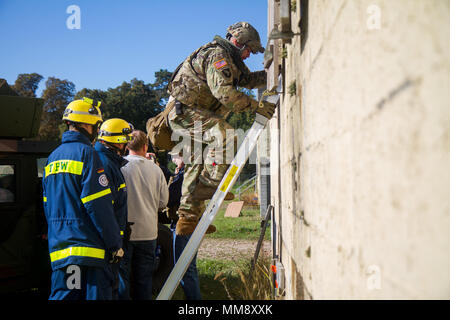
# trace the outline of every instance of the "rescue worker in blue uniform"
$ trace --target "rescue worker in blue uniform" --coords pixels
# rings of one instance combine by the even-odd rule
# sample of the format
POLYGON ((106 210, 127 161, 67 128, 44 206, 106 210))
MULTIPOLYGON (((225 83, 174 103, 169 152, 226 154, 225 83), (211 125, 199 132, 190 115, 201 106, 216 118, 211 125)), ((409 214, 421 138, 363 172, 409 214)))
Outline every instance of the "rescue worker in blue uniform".
POLYGON ((91 145, 97 135, 98 127, 102 120, 100 108, 101 103, 91 99, 85 98, 70 102, 62 116, 69 129, 63 134, 61 145, 52 152, 47 161, 43 179, 44 208, 48 226, 48 237, 50 258, 52 271, 50 300, 93 300, 98 299, 105 300, 112 299, 113 280, 111 264, 118 263, 123 256, 122 241, 118 224, 114 215, 112 195, 109 182, 97 153, 91 145))
MULTIPOLYGON (((127 227, 128 214, 127 213, 127 195, 125 179, 120 168, 125 165, 128 161, 122 157, 125 153, 127 142, 132 140, 132 136, 133 126, 124 120, 115 118, 106 121, 101 125, 97 141, 94 148, 97 152, 104 167, 105 173, 109 181, 113 200, 114 213, 120 229, 120 234, 123 241, 123 247, 126 251, 126 239, 129 239, 131 229, 127 227)), ((115 283, 113 291, 113 299, 118 299, 120 294, 119 291, 119 264, 112 266, 112 270, 115 278, 115 283)), ((124 282, 120 280, 121 287, 122 292, 124 282)))

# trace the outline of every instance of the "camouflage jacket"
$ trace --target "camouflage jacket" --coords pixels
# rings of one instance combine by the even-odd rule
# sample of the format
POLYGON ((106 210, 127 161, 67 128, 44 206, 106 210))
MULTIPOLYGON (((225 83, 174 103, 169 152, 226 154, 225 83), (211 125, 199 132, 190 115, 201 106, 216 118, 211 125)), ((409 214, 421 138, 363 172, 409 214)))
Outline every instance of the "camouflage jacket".
POLYGON ((191 54, 180 66, 168 87, 169 93, 179 101, 188 106, 197 107, 211 111, 218 115, 226 116, 230 111, 237 112, 249 110, 256 110, 258 102, 236 88, 239 86, 250 89, 266 86, 266 71, 251 72, 245 65, 239 55, 239 51, 226 40, 216 36, 213 41, 201 47, 191 54))

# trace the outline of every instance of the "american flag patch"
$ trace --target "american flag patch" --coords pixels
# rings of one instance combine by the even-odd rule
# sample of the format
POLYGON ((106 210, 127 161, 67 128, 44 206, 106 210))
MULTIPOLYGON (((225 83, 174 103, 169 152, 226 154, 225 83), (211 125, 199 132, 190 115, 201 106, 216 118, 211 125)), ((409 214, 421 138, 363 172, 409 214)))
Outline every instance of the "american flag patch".
POLYGON ((225 59, 222 59, 214 63, 215 68, 218 70, 224 67, 228 64, 225 59))
POLYGON ((101 174, 99 173, 104 173, 104 169, 102 168, 101 168, 97 170, 97 173, 101 174))

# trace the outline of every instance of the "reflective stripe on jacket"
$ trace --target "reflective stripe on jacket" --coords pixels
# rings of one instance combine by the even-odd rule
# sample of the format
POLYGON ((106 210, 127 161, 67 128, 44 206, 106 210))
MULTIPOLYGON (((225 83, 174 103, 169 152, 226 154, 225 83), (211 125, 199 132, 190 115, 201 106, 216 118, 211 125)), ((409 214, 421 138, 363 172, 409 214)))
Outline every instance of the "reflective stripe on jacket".
POLYGON ((48 236, 51 265, 54 270, 72 264, 94 266, 105 266, 111 252, 119 249, 122 245, 119 228, 113 213, 113 208, 111 190, 101 162, 97 154, 87 138, 77 131, 68 131, 63 134, 62 143, 48 158, 43 177, 43 192, 44 208, 48 226, 48 236))
POLYGON ((106 175, 108 179, 113 199, 114 212, 120 229, 120 233, 123 239, 125 233, 128 214, 127 213, 127 190, 125 180, 120 168, 129 161, 118 155, 112 150, 107 148, 99 142, 96 142, 95 147, 94 147, 103 165, 106 175))

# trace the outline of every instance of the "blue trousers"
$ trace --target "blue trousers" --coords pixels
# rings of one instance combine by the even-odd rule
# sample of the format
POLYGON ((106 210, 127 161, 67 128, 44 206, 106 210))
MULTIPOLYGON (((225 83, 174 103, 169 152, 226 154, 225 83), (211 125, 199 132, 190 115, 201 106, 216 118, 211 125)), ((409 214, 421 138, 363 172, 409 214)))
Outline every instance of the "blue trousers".
POLYGON ((130 291, 132 292, 134 300, 152 300, 152 281, 155 262, 156 245, 157 241, 156 240, 138 241, 129 241, 124 257, 120 264, 120 274, 119 295, 119 299, 126 300, 131 299, 130 291), (131 283, 131 274, 133 274, 133 280, 131 283))
POLYGON ((111 300, 113 296, 113 291, 114 277, 110 265, 104 268, 96 267, 70 265, 53 271, 51 279, 51 292, 49 300, 111 300))
MULTIPOLYGON (((197 254, 196 254, 193 259, 186 272, 181 282, 185 295, 187 300, 202 300, 200 289, 198 271, 196 266, 196 262, 197 254)), ((175 258, 177 262, 187 244, 191 236, 191 235, 184 236, 176 235, 175 242, 175 258)))

